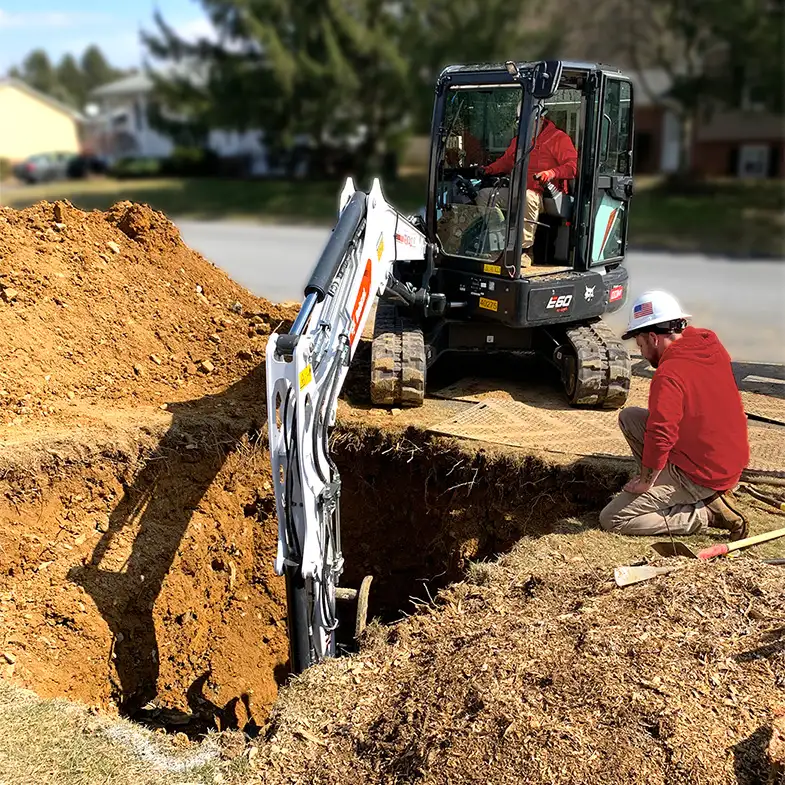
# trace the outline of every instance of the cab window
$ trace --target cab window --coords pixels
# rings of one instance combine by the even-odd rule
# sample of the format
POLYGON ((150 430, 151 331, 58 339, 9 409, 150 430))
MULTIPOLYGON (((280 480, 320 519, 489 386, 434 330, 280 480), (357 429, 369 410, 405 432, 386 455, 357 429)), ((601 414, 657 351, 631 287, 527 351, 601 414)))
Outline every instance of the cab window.
POLYGON ((437 235, 445 253, 474 259, 495 260, 503 253, 506 241, 509 183, 509 174, 500 176, 498 187, 481 189, 477 169, 502 157, 518 133, 518 106, 523 94, 518 85, 484 88, 453 88, 447 95, 443 123, 442 157, 438 164, 436 204, 437 235))

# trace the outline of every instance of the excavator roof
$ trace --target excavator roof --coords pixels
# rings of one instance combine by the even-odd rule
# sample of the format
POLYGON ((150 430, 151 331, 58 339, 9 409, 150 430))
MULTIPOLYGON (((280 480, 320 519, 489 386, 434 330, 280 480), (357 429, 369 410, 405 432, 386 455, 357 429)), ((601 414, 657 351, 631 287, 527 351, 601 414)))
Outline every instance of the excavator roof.
MULTIPOLYGON (((440 78, 457 74, 497 73, 507 80, 509 76, 506 63, 463 64, 450 65, 443 69, 440 78)), ((603 63, 576 61, 561 61, 562 66, 565 71, 577 71, 586 73, 599 71, 621 73, 618 68, 603 63)), ((535 68, 541 61, 514 61, 520 71, 530 70, 535 68)))

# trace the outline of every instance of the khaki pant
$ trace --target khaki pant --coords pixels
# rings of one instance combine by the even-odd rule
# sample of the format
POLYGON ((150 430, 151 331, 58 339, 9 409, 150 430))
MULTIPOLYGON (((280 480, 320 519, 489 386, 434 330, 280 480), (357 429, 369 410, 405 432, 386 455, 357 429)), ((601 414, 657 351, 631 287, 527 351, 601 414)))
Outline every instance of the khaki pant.
MULTIPOLYGON (((543 209, 542 194, 538 191, 526 190, 526 202, 524 207, 523 250, 526 251, 532 247, 539 217, 543 209)), ((496 189, 490 188, 484 188, 479 191, 476 201, 477 206, 487 207, 495 191, 494 205, 506 210, 508 205, 509 195, 509 188, 496 189)))
MULTIPOLYGON (((716 494, 714 490, 695 484, 677 467, 668 462, 650 490, 642 494, 632 494, 622 490, 600 513, 600 524, 604 530, 626 535, 641 536, 670 534, 675 535, 689 535, 707 529, 709 514, 703 501, 716 494)), ((639 468, 641 464, 645 430, 649 412, 641 407, 627 407, 619 413, 619 422, 621 429, 637 460, 639 468)))

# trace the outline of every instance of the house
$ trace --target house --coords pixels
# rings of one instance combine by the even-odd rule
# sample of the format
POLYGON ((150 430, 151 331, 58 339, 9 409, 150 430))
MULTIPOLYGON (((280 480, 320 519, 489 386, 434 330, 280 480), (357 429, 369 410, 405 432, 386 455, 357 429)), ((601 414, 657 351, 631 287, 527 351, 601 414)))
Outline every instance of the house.
MULTIPOLYGON (((173 152, 174 145, 170 139, 151 127, 148 116, 150 100, 154 85, 149 75, 145 73, 137 73, 99 87, 91 93, 87 134, 93 151, 111 161, 124 157, 165 158, 173 152)), ((208 134, 207 146, 222 157, 249 157, 251 173, 263 173, 266 166, 265 150, 259 132, 249 131, 244 133, 215 129, 208 134)))
POLYGON ((81 150, 80 137, 80 124, 82 117, 76 110, 38 91, 16 78, 2 78, 0 82, 0 117, 4 120, 0 124, 0 158, 16 162, 35 154, 56 152, 63 153, 77 153, 81 150))
MULTIPOLYGON (((767 112, 759 106, 749 104, 738 110, 716 109, 701 117, 693 130, 689 156, 691 171, 697 175, 709 177, 728 177, 761 178, 785 176, 785 117, 767 112)), ((662 99, 670 91, 671 81, 665 71, 655 69, 631 74, 634 88, 635 146, 635 173, 640 174, 669 173, 678 169, 681 128, 680 117, 663 105, 662 99)))
POLYGON ((785 176, 785 118, 752 108, 746 111, 714 113, 696 128, 693 155, 693 170, 705 176, 724 176, 754 178, 772 178, 785 176))
POLYGON ((650 174, 671 173, 677 171, 679 163, 681 125, 675 113, 661 105, 658 99, 666 93, 670 86, 670 80, 663 70, 653 69, 639 73, 629 72, 633 87, 634 125, 635 129, 634 148, 634 166, 633 171, 637 174, 650 174))

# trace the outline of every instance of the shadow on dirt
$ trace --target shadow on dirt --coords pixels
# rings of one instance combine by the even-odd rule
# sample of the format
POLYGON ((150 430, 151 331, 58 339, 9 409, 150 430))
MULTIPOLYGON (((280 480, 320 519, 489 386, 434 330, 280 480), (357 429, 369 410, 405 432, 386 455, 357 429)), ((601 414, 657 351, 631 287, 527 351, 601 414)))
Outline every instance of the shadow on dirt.
MULTIPOLYGON (((171 426, 130 484, 126 485, 122 499, 111 514, 107 528, 85 565, 71 570, 68 577, 89 593, 113 635, 112 656, 119 683, 113 685, 115 698, 123 714, 181 730, 195 719, 175 710, 168 711, 156 703, 161 658, 174 655, 163 650, 157 637, 154 610, 165 580, 193 516, 230 455, 245 437, 258 438, 266 412, 263 403, 264 365, 220 394, 167 405, 172 417, 171 426), (130 553, 121 565, 116 552, 127 552, 130 543, 130 553)), ((212 726, 218 719, 223 727, 231 726, 235 699, 221 707, 205 699, 201 692, 209 673, 198 677, 188 691, 189 706, 200 722, 212 726)), ((173 653, 187 663, 191 653, 186 650, 173 653)), ((175 618, 170 624, 184 624, 183 619, 175 618)), ((213 571, 223 566, 212 564, 213 571)))

